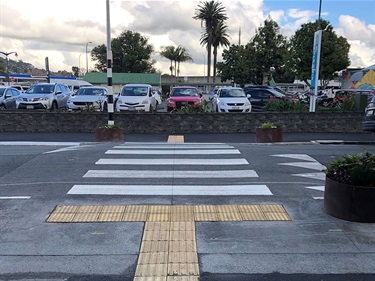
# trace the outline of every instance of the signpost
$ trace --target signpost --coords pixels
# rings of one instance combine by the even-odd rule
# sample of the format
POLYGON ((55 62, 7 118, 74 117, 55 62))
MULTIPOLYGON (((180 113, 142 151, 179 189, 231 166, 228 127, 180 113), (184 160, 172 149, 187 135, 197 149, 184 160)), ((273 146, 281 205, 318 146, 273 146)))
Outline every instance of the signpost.
POLYGON ((317 83, 319 79, 320 56, 321 46, 322 34, 322 30, 319 30, 314 33, 313 56, 312 59, 312 67, 311 80, 310 89, 313 91, 310 91, 310 107, 309 111, 311 112, 315 112, 316 99, 318 86, 317 83))

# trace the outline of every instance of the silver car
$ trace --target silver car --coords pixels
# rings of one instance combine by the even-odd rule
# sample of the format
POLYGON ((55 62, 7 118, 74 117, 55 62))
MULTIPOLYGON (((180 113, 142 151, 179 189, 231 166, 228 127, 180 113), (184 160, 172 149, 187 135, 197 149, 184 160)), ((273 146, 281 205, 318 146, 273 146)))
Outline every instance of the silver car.
POLYGON ((0 87, 0 110, 7 109, 15 109, 16 107, 16 100, 21 94, 21 92, 14 88, 10 87, 6 87, 2 86, 4 87, 0 87))
POLYGON ((66 85, 58 83, 39 83, 33 85, 24 93, 19 96, 16 101, 17 105, 17 109, 47 109, 52 110, 60 108, 66 108, 67 104, 67 100, 70 98, 71 92, 66 85))
POLYGON ((82 87, 72 96, 68 99, 67 104, 67 108, 69 111, 76 110, 90 110, 105 111, 107 108, 107 97, 108 93, 106 88, 102 87, 82 87))

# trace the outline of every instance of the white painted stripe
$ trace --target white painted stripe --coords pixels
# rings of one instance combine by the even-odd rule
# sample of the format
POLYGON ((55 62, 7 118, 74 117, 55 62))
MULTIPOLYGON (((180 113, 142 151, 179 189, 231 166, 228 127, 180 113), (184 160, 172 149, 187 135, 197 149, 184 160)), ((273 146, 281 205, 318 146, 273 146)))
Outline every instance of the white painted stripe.
POLYGON ((123 145, 115 146, 114 149, 161 149, 159 148, 164 149, 168 148, 173 149, 180 149, 187 148, 202 149, 200 148, 207 149, 227 149, 234 148, 233 146, 225 145, 199 145, 179 144, 172 144, 154 145, 156 144, 150 145, 145 144, 143 145, 123 145))
POLYGON ((214 171, 175 171, 159 171, 151 170, 153 171, 137 170, 89 170, 83 177, 100 178, 247 178, 258 177, 257 173, 253 170, 236 170, 214 171))
POLYGON ((324 200, 324 197, 312 197, 316 200, 324 200))
POLYGON ((5 197, 0 197, 0 200, 20 200, 29 199, 32 197, 30 196, 7 196, 5 197))
POLYGON ((312 161, 316 162, 316 160, 308 155, 306 154, 280 154, 276 155, 271 155, 277 157, 282 157, 295 159, 308 161, 312 161))
POLYGON ((28 141, 0 141, 0 145, 5 145, 9 146, 13 145, 16 146, 25 145, 48 146, 78 146, 81 144, 78 142, 46 142, 28 141))
POLYGON ((74 185, 68 194, 101 195, 175 195, 197 195, 195 196, 204 195, 272 195, 272 193, 266 185, 228 185, 222 186, 218 185, 210 186, 206 185, 202 186, 186 185, 175 186, 169 185, 74 185))
POLYGON ((118 154, 127 155, 132 154, 132 155, 136 154, 141 155, 209 155, 230 154, 240 154, 240 152, 236 149, 219 149, 215 150, 109 150, 104 154, 118 154))
POLYGON ((305 188, 314 190, 323 191, 325 190, 325 186, 307 186, 309 187, 305 187, 305 188))
POLYGON ((310 169, 321 171, 325 169, 326 169, 326 167, 318 162, 291 162, 289 163, 280 163, 277 165, 282 165, 298 167, 310 169))
POLYGON ((107 165, 249 165, 248 161, 242 158, 240 159, 101 159, 96 162, 96 164, 107 165))
POLYGON ((326 177, 325 173, 321 172, 319 173, 306 173, 296 174, 292 174, 292 176, 296 176, 310 178, 320 180, 325 180, 325 175, 326 177))

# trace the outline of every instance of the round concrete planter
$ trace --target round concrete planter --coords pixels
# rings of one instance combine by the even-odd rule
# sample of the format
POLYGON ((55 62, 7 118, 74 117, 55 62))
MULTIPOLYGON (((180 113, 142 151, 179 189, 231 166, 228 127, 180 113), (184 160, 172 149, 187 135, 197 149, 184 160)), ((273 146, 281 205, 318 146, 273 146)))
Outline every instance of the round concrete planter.
POLYGON ((267 143, 282 142, 283 140, 283 132, 282 128, 256 128, 256 142, 259 143, 267 143))
POLYGON ((124 129, 120 128, 97 128, 95 129, 95 133, 96 141, 99 142, 119 142, 124 141, 124 129))
POLYGON ((324 197, 324 210, 329 214, 335 217, 345 220, 358 222, 375 223, 375 188, 371 187, 354 186, 337 182, 326 177, 324 197))

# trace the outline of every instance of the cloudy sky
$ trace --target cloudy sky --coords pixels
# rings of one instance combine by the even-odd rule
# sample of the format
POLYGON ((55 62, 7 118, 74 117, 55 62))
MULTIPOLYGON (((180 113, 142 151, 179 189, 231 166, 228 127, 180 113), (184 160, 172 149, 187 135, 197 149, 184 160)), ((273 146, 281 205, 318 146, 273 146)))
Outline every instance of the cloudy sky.
MULTIPOLYGON (((93 47, 106 43, 106 0, 70 0, 58 1, 36 0, 0 0, 0 52, 18 51, 18 58, 10 54, 9 58, 28 62, 39 68, 44 68, 45 57, 49 57, 51 71, 65 70, 70 71, 72 66, 80 66, 83 70, 86 65, 85 51, 87 42, 92 42, 87 45, 89 52, 93 47)), ((167 0, 161 1, 132 1, 110 0, 111 36, 116 37, 125 30, 137 31, 149 38, 149 42, 153 44, 156 52, 153 57, 157 62, 155 67, 163 73, 169 73, 169 61, 160 57, 157 52, 164 46, 173 45, 181 45, 187 49, 195 62, 181 64, 181 75, 203 75, 207 71, 204 66, 206 51, 199 43, 201 28, 200 22, 192 18, 199 2, 186 0, 176 1, 167 0)), ((230 30, 231 42, 237 44, 239 40, 238 30, 241 26, 241 43, 246 44, 254 35, 256 30, 268 16, 279 23, 283 35, 290 37, 304 23, 318 19, 319 0, 300 0, 296 1, 274 0, 247 0, 237 1, 221 0, 226 9, 229 18, 227 22, 230 30)), ((352 67, 365 67, 375 64, 375 0, 322 0, 322 17, 332 24, 337 34, 346 37, 351 45, 350 55, 352 67)), ((89 58, 89 68, 94 68, 94 63, 89 58)))

